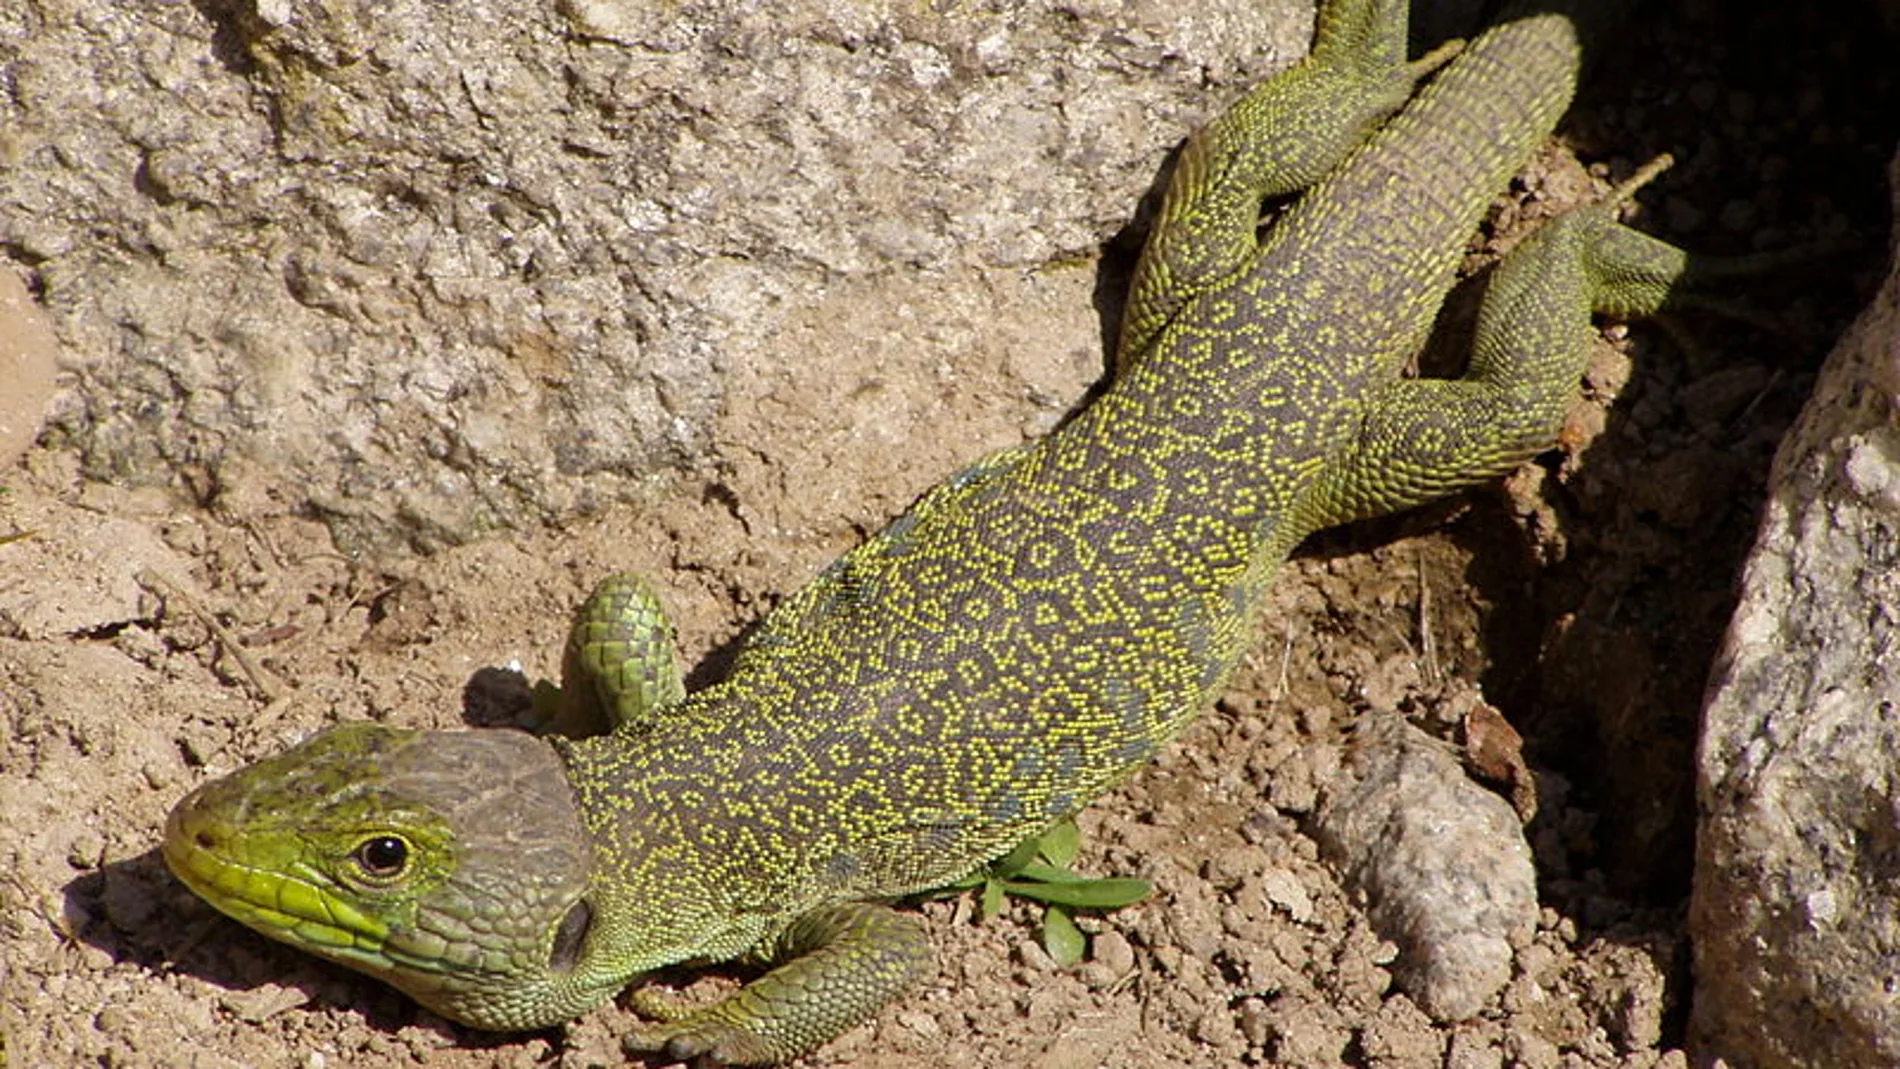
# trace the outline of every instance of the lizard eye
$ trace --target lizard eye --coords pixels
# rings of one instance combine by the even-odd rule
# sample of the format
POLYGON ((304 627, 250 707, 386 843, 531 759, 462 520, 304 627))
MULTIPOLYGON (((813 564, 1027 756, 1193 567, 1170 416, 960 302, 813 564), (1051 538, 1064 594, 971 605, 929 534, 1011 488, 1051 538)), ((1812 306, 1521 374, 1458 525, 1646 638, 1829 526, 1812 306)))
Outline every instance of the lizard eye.
POLYGON ((400 837, 385 835, 368 839, 358 845, 351 855, 352 859, 365 875, 380 879, 389 879, 400 875, 408 864, 410 848, 408 843, 400 837))

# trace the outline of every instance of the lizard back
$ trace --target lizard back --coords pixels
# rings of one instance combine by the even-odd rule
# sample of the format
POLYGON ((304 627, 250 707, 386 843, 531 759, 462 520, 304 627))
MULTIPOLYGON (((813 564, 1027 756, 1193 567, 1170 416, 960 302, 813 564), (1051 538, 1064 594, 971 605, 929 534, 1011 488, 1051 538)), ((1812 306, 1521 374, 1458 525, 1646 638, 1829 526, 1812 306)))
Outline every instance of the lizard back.
POLYGON ((1353 439, 1371 385, 1393 378, 1424 336, 1483 208, 1553 127, 1571 97, 1580 44, 1568 18, 1537 14, 1507 21, 1480 38, 1396 117, 1279 218, 1244 271, 1186 303, 1089 406, 1047 439, 985 460, 949 480, 774 611, 743 647, 725 681, 690 696, 644 731, 566 745, 574 779, 622 891, 688 934, 701 916, 750 918, 729 939, 740 947, 820 901, 925 890, 960 877, 1082 805, 1140 765, 1217 696, 1247 641, 1257 600, 1289 549, 1315 525, 1315 478, 1353 439))

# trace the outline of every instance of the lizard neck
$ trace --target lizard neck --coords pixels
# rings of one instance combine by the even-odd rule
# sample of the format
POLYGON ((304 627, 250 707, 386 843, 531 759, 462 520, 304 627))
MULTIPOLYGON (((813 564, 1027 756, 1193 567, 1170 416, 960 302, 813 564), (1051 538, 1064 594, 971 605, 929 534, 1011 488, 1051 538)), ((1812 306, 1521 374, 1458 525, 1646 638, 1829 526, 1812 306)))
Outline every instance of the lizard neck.
POLYGON ((717 788, 667 758, 693 752, 690 747, 653 746, 642 734, 619 732, 577 740, 551 739, 565 766, 592 849, 591 897, 605 945, 614 947, 614 967, 630 976, 677 963, 725 960, 741 954, 779 927, 748 906, 773 900, 774 889, 762 880, 733 880, 729 865, 705 840, 712 823, 703 814, 717 788))

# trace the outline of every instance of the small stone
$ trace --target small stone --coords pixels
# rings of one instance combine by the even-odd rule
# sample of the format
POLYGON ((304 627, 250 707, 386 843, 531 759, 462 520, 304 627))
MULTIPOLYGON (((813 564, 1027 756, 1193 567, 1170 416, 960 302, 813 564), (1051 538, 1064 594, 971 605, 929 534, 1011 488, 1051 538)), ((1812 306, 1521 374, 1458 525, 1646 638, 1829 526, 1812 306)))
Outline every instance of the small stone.
POLYGON ((1017 943, 1017 955, 1022 964, 1037 972, 1052 972, 1059 971, 1059 966, 1041 945, 1033 939, 1024 939, 1017 943))
POLYGON ((895 1016, 898 1023, 919 1035, 928 1038, 936 1038, 942 1034, 942 1028, 933 1015, 919 1011, 899 1011, 895 1016))
POLYGON ((105 850, 104 838, 94 829, 88 827, 80 829, 69 843, 66 859, 70 866, 79 870, 91 870, 99 865, 105 850))
POLYGON ((154 790, 161 791, 168 789, 176 782, 176 770, 170 763, 158 761, 148 761, 141 766, 141 774, 148 787, 154 790))
POLYGON ((1441 1022, 1465 1021, 1480 1012, 1512 978, 1513 934, 1534 929, 1537 916, 1536 875, 1517 815, 1501 798, 1471 782, 1445 746, 1393 714, 1374 715, 1357 735, 1346 781, 1331 791, 1319 810, 1318 838, 1331 859, 1367 897, 1373 927, 1399 948, 1391 976, 1419 1007, 1441 1022))
POLYGON ((1272 1034, 1267 1004, 1259 998, 1250 998, 1243 1001, 1238 1008, 1238 1026, 1243 1037, 1251 1046, 1262 1047, 1267 1043, 1272 1034))
POLYGON ((1291 870, 1283 868, 1268 870, 1261 878, 1262 888, 1266 898, 1272 905, 1283 911, 1293 920, 1302 924, 1312 923, 1314 916, 1314 905, 1306 887, 1291 870))
POLYGON ((1135 968, 1135 956, 1133 948, 1125 936, 1110 928, 1094 936, 1092 946, 1094 959, 1117 978, 1123 977, 1135 968))
POLYGON ((1223 1006, 1208 1009, 1196 1020, 1192 1029, 1193 1037, 1201 1042, 1217 1048, 1234 1045, 1239 1036, 1234 1014, 1223 1006))
POLYGON ((1508 1033, 1505 1038, 1506 1048, 1515 1069, 1557 1069, 1562 1057, 1559 1049, 1554 1043, 1531 1031, 1520 1029, 1508 1033))
POLYGON ((1500 1069, 1503 1065, 1503 1054, 1496 1044, 1485 1038, 1463 1032, 1453 1034, 1444 1069, 1500 1069))

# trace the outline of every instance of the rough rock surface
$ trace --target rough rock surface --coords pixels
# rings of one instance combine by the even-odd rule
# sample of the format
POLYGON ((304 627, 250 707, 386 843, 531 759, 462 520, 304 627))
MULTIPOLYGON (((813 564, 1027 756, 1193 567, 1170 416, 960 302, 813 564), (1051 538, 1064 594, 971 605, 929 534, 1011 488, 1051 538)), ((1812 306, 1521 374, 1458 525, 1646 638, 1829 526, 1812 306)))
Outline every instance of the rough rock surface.
MULTIPOLYGON (((1699 757, 1700 826, 1692 914, 1696 969, 1695 1029, 1700 1057, 1745 1069, 1817 1066, 1872 1069, 1900 1064, 1900 261, 1877 295, 1827 360, 1808 406, 1778 451, 1759 539, 1745 571, 1739 606, 1712 675, 1699 757)), ((1900 155, 1890 171, 1900 191, 1900 155)))
MULTIPOLYGON (((811 343, 849 349, 862 335, 796 333, 790 321, 854 281, 902 268, 953 275, 966 292, 1009 286, 1023 267, 1089 259, 1155 177, 1157 155, 1210 107, 1203 80, 1244 81, 1301 52, 1312 16, 1308 4, 1021 5, 998 17, 875 0, 459 2, 451 19, 436 0, 373 3, 279 0, 0 6, 0 51, 10 76, 0 102, 0 249, 32 266, 79 380, 54 413, 51 440, 79 451, 94 478, 182 486, 214 506, 232 486, 325 514, 348 548, 435 547, 642 498, 658 472, 709 467, 730 381, 749 366, 794 366, 811 343), (1247 71, 1230 69, 1234 40, 1251 42, 1247 71)), ((852 326, 929 345, 956 341, 907 331, 905 299, 892 294, 883 321, 852 326)))
POLYGON ((0 382, 5 388, 0 390, 0 466, 11 465, 39 437, 47 404, 56 386, 58 346, 43 311, 33 300, 21 278, 12 272, 0 269, 0 382))

